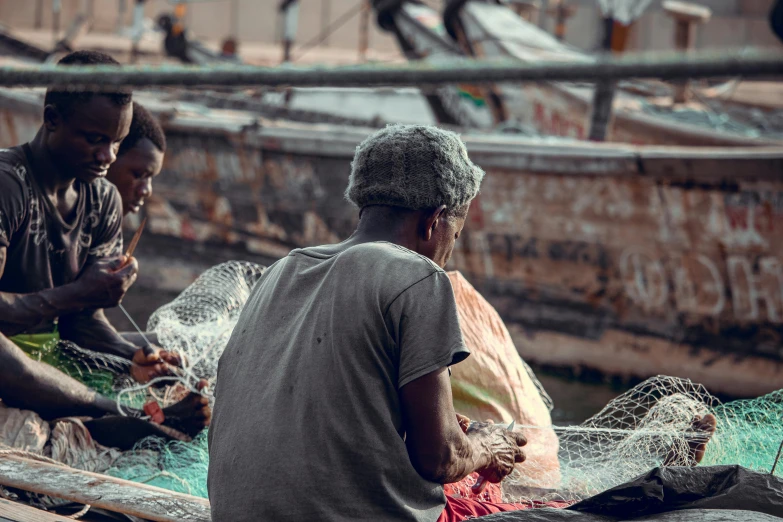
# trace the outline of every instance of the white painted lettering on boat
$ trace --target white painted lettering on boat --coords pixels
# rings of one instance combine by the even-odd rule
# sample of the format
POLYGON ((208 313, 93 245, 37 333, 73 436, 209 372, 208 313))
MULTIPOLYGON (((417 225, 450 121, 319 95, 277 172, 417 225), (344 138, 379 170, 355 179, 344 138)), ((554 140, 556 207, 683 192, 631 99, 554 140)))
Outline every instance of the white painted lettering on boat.
POLYGON ((673 274, 674 290, 674 305, 677 311, 717 317, 725 312, 727 303, 726 292, 731 296, 731 307, 728 312, 734 320, 742 322, 764 320, 774 323, 783 323, 783 265, 778 258, 771 256, 761 256, 754 259, 744 255, 731 255, 726 258, 725 267, 729 288, 716 262, 703 254, 688 256, 675 254, 659 259, 644 250, 633 247, 625 250, 620 259, 621 275, 627 296, 647 312, 663 311, 669 301, 670 293, 668 273, 673 274), (672 266, 667 273, 666 265, 672 266), (766 313, 762 314, 762 304, 766 313))
POLYGON ((641 306, 647 312, 660 308, 666 303, 669 293, 665 270, 661 261, 651 254, 644 248, 631 247, 623 251, 619 264, 626 293, 631 300, 641 306))
POLYGON ((737 319, 744 320, 760 320, 760 304, 763 303, 766 310, 766 318, 771 322, 776 323, 783 322, 780 312, 783 300, 783 268, 778 258, 768 257, 759 258, 756 263, 752 263, 746 256, 732 256, 727 259, 728 274, 732 296, 734 314, 737 319))

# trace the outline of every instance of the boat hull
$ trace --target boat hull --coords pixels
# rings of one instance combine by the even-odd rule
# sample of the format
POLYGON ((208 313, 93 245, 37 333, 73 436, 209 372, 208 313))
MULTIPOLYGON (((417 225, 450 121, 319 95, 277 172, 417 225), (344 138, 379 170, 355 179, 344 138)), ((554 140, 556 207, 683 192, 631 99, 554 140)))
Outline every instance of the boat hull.
MULTIPOLYGON (((524 360, 535 364, 630 379, 665 374, 698 380, 715 393, 750 397, 783 388, 783 152, 777 148, 664 148, 551 141, 465 133, 464 137, 472 158, 488 172, 449 267, 460 271, 502 315, 524 360)), ((257 121, 255 117, 221 111, 167 112, 139 95, 163 120, 169 145, 162 174, 155 180, 155 194, 144 211, 150 219, 137 251, 143 274, 124 302, 138 320, 187 285, 206 267, 228 259, 243 259, 269 264, 295 247, 336 241, 352 233, 358 214, 343 198, 355 146, 373 129, 334 125, 257 121)), ((9 146, 32 137, 40 117, 40 97, 15 98, 0 92, 0 145, 9 146)), ((138 215, 127 220, 129 230, 135 229, 138 215)))
MULTIPOLYGON (((558 41, 554 37, 522 19, 506 5, 478 0, 448 0, 444 16, 422 3, 406 0, 375 1, 375 7, 384 28, 394 35, 407 58, 434 63, 471 58, 486 59, 513 59, 522 62, 559 61, 590 62, 592 58, 558 41)), ((514 84, 442 86, 434 90, 429 100, 439 123, 460 125, 469 128, 516 127, 523 132, 534 131, 545 136, 563 136, 582 140, 588 138, 593 98, 593 86, 556 82, 531 82, 523 84, 514 84)), ((704 146, 778 146, 781 142, 779 130, 771 137, 738 121, 728 124, 712 113, 713 109, 694 110, 690 107, 673 107, 669 89, 662 84, 663 96, 638 96, 618 90, 613 106, 607 141, 645 145, 704 146)))

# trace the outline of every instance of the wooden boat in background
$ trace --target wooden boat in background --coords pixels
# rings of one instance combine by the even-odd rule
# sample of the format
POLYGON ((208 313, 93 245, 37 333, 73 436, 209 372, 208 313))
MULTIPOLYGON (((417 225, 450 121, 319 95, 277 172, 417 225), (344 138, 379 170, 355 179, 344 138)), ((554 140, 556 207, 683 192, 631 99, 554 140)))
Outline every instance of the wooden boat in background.
MULTIPOLYGON (((783 387, 783 148, 693 148, 596 144, 563 139, 535 139, 473 131, 463 134, 472 158, 488 172, 452 262, 502 315, 522 356, 529 363, 628 378, 642 378, 658 374, 688 377, 706 385, 711 392, 751 397, 783 387)), ((149 220, 136 254, 143 266, 140 278, 123 303, 140 321, 158 305, 168 301, 207 267, 232 258, 271 263, 295 247, 336 241, 352 233, 357 214, 343 199, 354 148, 373 128, 350 125, 269 120, 245 111, 210 109, 203 105, 166 99, 162 93, 139 92, 135 97, 162 119, 169 143, 163 172, 155 181, 155 194, 144 210, 149 220)), ((2 90, 0 94, 0 146, 10 146, 31 138, 38 127, 43 92, 2 90)), ((127 223, 131 231, 137 226, 136 215, 127 223)))
MULTIPOLYGON (((527 22, 506 5, 487 0, 449 0, 442 15, 426 5, 410 0, 376 0, 375 6, 380 26, 394 34, 407 59, 439 62, 466 58, 515 59, 525 62, 562 60, 588 62, 595 58, 557 40, 550 34, 527 22)), ((783 112, 776 110, 766 114, 757 107, 743 109, 723 103, 720 97, 699 96, 698 102, 676 105, 672 103, 673 86, 660 82, 626 82, 619 83, 613 107, 614 117, 609 130, 610 141, 638 144, 710 146, 746 146, 775 145, 783 142, 783 112)), ((592 85, 557 82, 540 82, 521 84, 499 84, 488 87, 466 85, 438 87, 428 98, 439 122, 473 128, 509 128, 526 134, 555 135, 583 139, 587 137, 594 89, 592 85)))

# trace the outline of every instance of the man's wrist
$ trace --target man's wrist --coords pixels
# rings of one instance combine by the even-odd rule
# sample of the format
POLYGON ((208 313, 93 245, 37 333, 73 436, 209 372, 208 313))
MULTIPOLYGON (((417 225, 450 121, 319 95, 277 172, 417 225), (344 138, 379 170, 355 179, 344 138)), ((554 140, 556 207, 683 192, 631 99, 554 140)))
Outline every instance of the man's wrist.
POLYGON ((116 344, 114 348, 118 355, 128 360, 132 360, 136 352, 142 348, 134 345, 123 340, 119 340, 116 344))
POLYGON ((97 418, 106 415, 123 415, 135 418, 139 418, 143 415, 142 411, 134 408, 123 406, 120 411, 117 401, 96 393, 93 405, 96 411, 94 416, 97 418))
POLYGON ((96 393, 93 402, 93 406, 96 410, 95 415, 96 418, 104 415, 111 414, 115 414, 115 415, 120 413, 116 401, 110 399, 100 394, 96 393))
POLYGON ((82 288, 82 284, 78 280, 73 282, 51 290, 47 300, 61 315, 76 313, 81 311, 90 306, 86 301, 86 295, 82 288))

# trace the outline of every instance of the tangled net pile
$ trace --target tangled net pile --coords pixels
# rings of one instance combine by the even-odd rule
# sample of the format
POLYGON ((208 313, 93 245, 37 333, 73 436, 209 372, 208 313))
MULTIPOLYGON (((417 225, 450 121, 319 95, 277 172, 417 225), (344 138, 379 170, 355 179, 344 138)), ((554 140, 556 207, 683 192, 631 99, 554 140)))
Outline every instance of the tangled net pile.
MULTIPOLYGON (((557 489, 542 489, 540 484, 551 484, 551 477, 543 477, 538 484, 536 469, 527 469, 524 476, 516 471, 503 483, 505 500, 516 501, 532 498, 544 500, 582 499, 627 481, 661 464, 672 448, 685 456, 689 438, 695 435, 689 431, 693 417, 710 412, 718 418, 718 428, 709 445, 703 464, 739 464, 752 469, 770 471, 783 437, 783 390, 757 399, 722 404, 702 387, 687 380, 670 377, 656 377, 648 380, 610 402, 602 411, 578 426, 553 427, 559 438, 560 475, 557 489)), ((157 333, 161 345, 184 354, 187 359, 186 369, 177 380, 191 390, 199 378, 207 378, 214 389, 218 361, 245 302, 264 268, 250 263, 228 262, 209 269, 176 299, 155 312, 149 321, 148 330, 157 333)), ((148 439, 117 461, 109 473, 118 477, 205 497, 208 456, 206 432, 190 443, 167 443, 148 439)), ((167 406, 172 398, 150 386, 129 386, 119 390, 118 400, 125 404, 136 404, 152 396, 167 406)), ((775 474, 783 473, 782 463, 775 474)))

